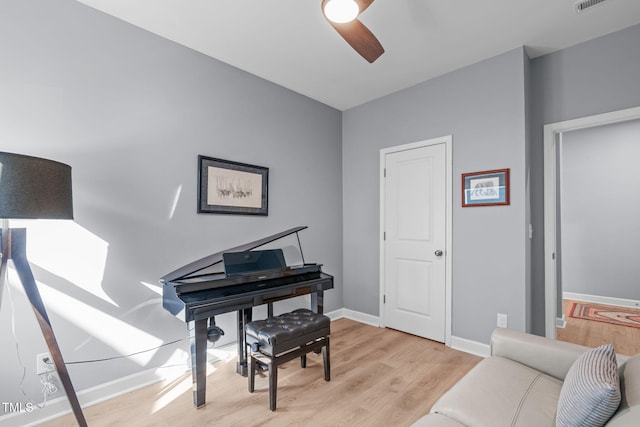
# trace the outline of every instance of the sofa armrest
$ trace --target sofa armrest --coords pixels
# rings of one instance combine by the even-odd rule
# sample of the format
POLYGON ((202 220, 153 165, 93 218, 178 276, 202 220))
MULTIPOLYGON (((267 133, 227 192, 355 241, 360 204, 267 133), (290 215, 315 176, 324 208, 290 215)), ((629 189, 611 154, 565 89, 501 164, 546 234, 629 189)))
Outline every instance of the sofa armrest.
POLYGON ((589 347, 553 340, 548 338, 504 328, 496 328, 493 332, 491 338, 491 355, 504 357, 520 363, 563 381, 569 369, 579 356, 590 349, 589 347))

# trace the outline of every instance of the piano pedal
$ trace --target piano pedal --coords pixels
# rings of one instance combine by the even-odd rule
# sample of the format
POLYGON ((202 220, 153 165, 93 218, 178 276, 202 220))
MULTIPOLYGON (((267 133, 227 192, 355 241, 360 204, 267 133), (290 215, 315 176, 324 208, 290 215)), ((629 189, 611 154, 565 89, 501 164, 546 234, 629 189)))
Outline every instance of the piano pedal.
POLYGON ((266 372, 268 372, 269 368, 269 364, 266 362, 258 358, 255 358, 255 369, 256 373, 260 374, 266 372))
POLYGON ((207 333, 207 340, 212 343, 216 342, 224 335, 224 331, 219 327, 214 324, 208 328, 207 333))

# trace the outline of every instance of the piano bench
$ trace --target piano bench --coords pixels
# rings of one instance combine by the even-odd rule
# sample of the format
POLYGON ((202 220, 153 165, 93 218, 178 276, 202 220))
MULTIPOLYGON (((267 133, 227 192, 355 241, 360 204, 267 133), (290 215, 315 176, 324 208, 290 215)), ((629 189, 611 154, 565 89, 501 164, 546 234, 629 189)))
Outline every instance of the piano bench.
POLYGON ((302 368, 306 368, 306 354, 312 351, 323 353, 324 379, 330 382, 330 353, 329 349, 330 319, 326 316, 319 314, 307 309, 297 309, 292 312, 247 323, 245 329, 245 339, 249 361, 248 386, 250 393, 254 392, 255 386, 255 374, 258 364, 269 366, 269 404, 272 411, 276 409, 277 374, 277 366, 300 356, 302 368))

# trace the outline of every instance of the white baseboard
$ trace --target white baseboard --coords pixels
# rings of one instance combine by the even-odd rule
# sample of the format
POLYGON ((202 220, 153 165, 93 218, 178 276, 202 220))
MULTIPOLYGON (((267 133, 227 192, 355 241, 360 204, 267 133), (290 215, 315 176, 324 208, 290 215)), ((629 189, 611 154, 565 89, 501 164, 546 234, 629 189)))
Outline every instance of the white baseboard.
POLYGON ((359 312, 352 310, 343 308, 338 310, 325 314, 333 320, 336 320, 340 318, 346 318, 376 327, 380 327, 380 317, 371 315, 365 313, 359 312))
MULTIPOLYGON (((188 367, 174 367, 152 369, 141 372, 77 392, 81 406, 85 408, 152 384, 162 381, 174 379, 188 371, 188 367)), ((21 427, 34 426, 71 413, 71 409, 67 398, 65 396, 49 400, 44 408, 34 410, 30 412, 18 412, 0 416, 0 427, 21 427)), ((376 327, 380 327, 380 317, 343 308, 325 314, 333 320, 341 318, 346 318, 376 327)), ((485 357, 489 355, 490 349, 488 345, 457 337, 452 337, 452 348, 469 353, 485 357)), ((229 358, 236 356, 236 343, 232 342, 222 347, 210 350, 210 360, 229 358)))
MULTIPOLYGON (((451 348, 468 353, 484 357, 488 357, 490 354, 490 345, 458 337, 452 336, 451 341, 451 348)), ((333 320, 336 320, 340 318, 346 318, 377 327, 381 327, 379 317, 344 308, 325 314, 333 320)))
MULTIPOLYGON (((76 392, 82 409, 161 381, 168 381, 178 378, 191 369, 186 364, 182 366, 174 365, 147 370, 76 392)), ((43 408, 34 408, 32 412, 25 411, 7 414, 0 417, 0 427, 26 427, 35 426, 71 413, 71 407, 66 396, 49 400, 43 408)), ((236 343, 235 342, 216 348, 208 350, 208 359, 210 363, 220 360, 226 360, 236 356, 236 343)))
POLYGON ((329 317, 332 321, 337 320, 341 318, 345 318, 346 317, 344 314, 344 309, 338 309, 324 314, 329 317))
POLYGON ((640 308, 640 300, 636 300, 601 296, 584 294, 567 292, 563 292, 563 298, 566 299, 600 304, 617 306, 631 308, 640 308))
POLYGON ((452 336, 451 343, 451 348, 468 353, 483 357, 488 357, 490 354, 490 347, 489 345, 459 337, 452 336))
MULTIPOLYGON (((491 352, 489 345, 470 340, 463 338, 452 336, 451 339, 451 348, 478 356, 485 357, 489 356, 491 352)), ((344 318, 350 319, 362 323, 373 326, 380 327, 380 319, 378 316, 374 316, 345 308, 343 308, 325 314, 333 320, 344 318)))
MULTIPOLYGON (((78 399, 82 407, 84 408, 151 384, 161 381, 163 378, 159 376, 157 370, 148 370, 77 392, 78 399)), ((0 426, 6 427, 34 426, 39 424, 62 416, 71 413, 71 408, 67 396, 61 397, 49 400, 43 408, 36 408, 32 411, 27 411, 12 413, 0 417, 0 426)))

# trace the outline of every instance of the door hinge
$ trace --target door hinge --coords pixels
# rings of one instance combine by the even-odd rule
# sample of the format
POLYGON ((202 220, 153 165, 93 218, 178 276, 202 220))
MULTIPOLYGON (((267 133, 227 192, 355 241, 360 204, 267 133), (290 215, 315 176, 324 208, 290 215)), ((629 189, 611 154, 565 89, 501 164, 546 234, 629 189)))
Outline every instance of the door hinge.
POLYGON ((386 177, 386 168, 384 168, 383 171, 383 177, 387 178, 386 177))
POLYGON ((386 240, 386 232, 383 232, 383 240, 387 241, 386 240))
POLYGON ((386 304, 386 295, 383 295, 383 304, 386 304))

